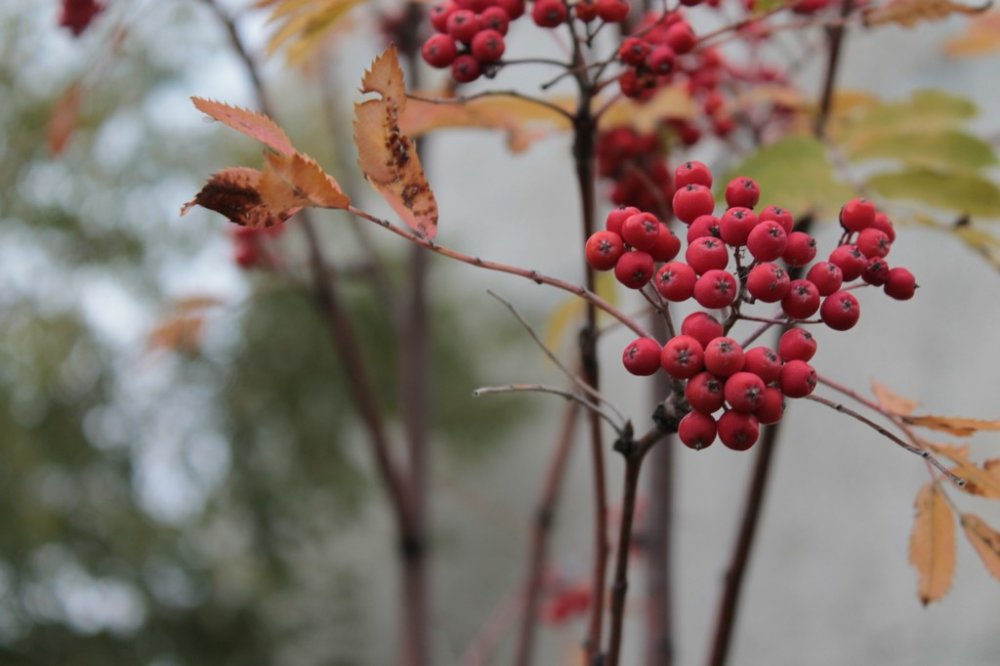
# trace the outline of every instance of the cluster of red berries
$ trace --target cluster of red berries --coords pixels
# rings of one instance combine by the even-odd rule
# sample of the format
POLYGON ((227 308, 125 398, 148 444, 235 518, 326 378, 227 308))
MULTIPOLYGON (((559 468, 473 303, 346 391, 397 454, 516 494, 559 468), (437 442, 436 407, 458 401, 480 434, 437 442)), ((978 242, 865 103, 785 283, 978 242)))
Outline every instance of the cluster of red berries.
POLYGON ((59 20, 60 26, 69 28, 73 35, 78 37, 83 33, 97 15, 104 10, 104 6, 95 0, 63 0, 59 20))
POLYGON ((280 266, 280 259, 271 246, 274 240, 283 233, 286 225, 276 225, 271 227, 260 229, 239 226, 235 227, 232 234, 233 246, 233 259, 238 266, 245 269, 257 268, 266 270, 270 270, 280 266))
POLYGON ((652 375, 662 368, 674 379, 687 382, 686 394, 693 411, 680 422, 679 438, 690 447, 705 448, 718 436, 730 448, 744 450, 756 442, 760 423, 772 423, 781 418, 783 397, 805 397, 815 385, 815 372, 807 363, 816 351, 815 339, 799 327, 786 332, 777 351, 760 346, 746 351, 727 333, 735 323, 743 319, 762 320, 765 324, 822 323, 839 332, 854 327, 860 316, 860 304, 850 290, 867 285, 883 287, 886 294, 901 301, 912 297, 916 287, 914 276, 905 267, 890 268, 885 259, 896 236, 890 220, 865 199, 852 199, 841 209, 842 238, 827 260, 812 263, 817 253, 815 238, 803 231, 794 231, 791 213, 774 205, 754 213, 760 197, 760 187, 751 178, 734 178, 725 189, 726 210, 716 218, 711 171, 701 162, 687 162, 678 168, 673 176, 677 188, 672 201, 674 215, 687 226, 687 246, 683 261, 675 260, 681 249, 681 240, 654 215, 634 208, 620 208, 607 215, 606 229, 593 234, 586 243, 586 260, 596 270, 614 270, 617 279, 626 286, 640 291, 652 282, 655 289, 648 297, 675 304, 693 299, 703 309, 724 311, 724 322, 701 310, 685 318, 678 333, 663 345, 651 338, 640 338, 627 345, 622 358, 626 369, 636 375, 652 375), (780 304, 779 319, 746 316, 740 308, 760 302, 780 304), (727 270, 731 257, 735 259, 735 273, 727 270), (793 279, 789 271, 801 272, 806 277, 793 279), (725 408, 718 421, 711 415, 725 408))
POLYGON ((666 154, 660 137, 656 132, 640 133, 629 127, 618 127, 600 132, 598 136, 596 148, 598 175, 603 178, 611 179, 614 183, 611 195, 612 202, 618 205, 631 205, 641 209, 669 212, 669 205, 674 192, 672 178, 666 162, 666 154))
MULTIPOLYGON (((451 68, 452 77, 458 82, 467 83, 475 80, 495 67, 505 51, 504 39, 511 23, 526 13, 526 0, 443 0, 430 9, 430 21, 436 32, 423 45, 422 54, 426 62, 436 68, 451 68)), ((612 23, 622 22, 628 15, 632 7, 628 0, 581 0, 572 5, 576 18, 587 23, 597 20, 612 23)), ((570 20, 570 5, 563 0, 534 0, 531 7, 531 18, 536 25, 545 28, 555 28, 570 20)))

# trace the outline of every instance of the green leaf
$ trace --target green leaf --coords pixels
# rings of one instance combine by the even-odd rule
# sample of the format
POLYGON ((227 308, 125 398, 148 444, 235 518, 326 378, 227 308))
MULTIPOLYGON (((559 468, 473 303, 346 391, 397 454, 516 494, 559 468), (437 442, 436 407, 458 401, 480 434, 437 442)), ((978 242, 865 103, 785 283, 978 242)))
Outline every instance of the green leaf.
POLYGON ((925 132, 910 130, 886 133, 868 134, 846 144, 844 148, 847 156, 853 159, 888 158, 898 160, 910 166, 933 168, 946 168, 972 171, 997 164, 998 160, 992 147, 989 143, 963 131, 950 130, 925 132))
POLYGON ((868 179, 866 186, 885 197, 917 201, 940 209, 974 216, 991 217, 1000 217, 1000 188, 995 184, 979 176, 965 172, 955 171, 948 172, 915 168, 902 171, 877 174, 868 179))
POLYGON ((838 210, 842 203, 853 196, 852 190, 836 178, 833 167, 823 144, 815 138, 804 136, 793 136, 781 140, 751 155, 742 163, 730 171, 720 183, 720 196, 727 182, 733 177, 746 176, 756 179, 761 188, 763 205, 778 205, 788 209, 795 217, 810 212, 821 214, 838 210))

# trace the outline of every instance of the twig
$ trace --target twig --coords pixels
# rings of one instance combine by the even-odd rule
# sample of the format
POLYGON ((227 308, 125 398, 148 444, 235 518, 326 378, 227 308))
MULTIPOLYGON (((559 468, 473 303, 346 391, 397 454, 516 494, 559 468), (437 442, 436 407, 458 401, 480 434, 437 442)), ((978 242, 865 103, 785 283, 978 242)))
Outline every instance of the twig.
POLYGON ((576 402, 605 420, 619 435, 626 426, 616 421, 614 417, 606 412, 598 405, 578 394, 556 387, 540 384, 508 384, 509 385, 479 387, 473 391, 473 397, 480 397, 484 395, 500 393, 535 392, 546 393, 560 396, 568 400, 576 402))

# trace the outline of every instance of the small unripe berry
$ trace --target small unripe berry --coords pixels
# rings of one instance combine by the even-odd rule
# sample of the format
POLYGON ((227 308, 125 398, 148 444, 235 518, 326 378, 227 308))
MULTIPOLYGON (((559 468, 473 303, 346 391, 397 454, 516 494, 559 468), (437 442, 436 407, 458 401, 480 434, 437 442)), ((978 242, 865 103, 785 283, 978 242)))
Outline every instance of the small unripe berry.
POLYGON ((813 260, 816 254, 816 240, 809 234, 798 230, 788 234, 788 240, 787 245, 782 257, 787 264, 794 267, 805 266, 813 260))
POLYGON ((776 260, 784 254, 788 241, 787 235, 780 223, 775 221, 766 221, 757 224, 750 232, 747 238, 747 247, 751 255, 758 261, 768 262, 776 260))
POLYGON ((621 236, 623 223, 630 216, 641 213, 637 207, 627 206, 629 207, 620 207, 609 212, 606 219, 606 229, 615 233, 621 236))
POLYGON ((889 253, 891 245, 888 235, 879 229, 871 228, 867 228, 859 234, 856 244, 859 251, 867 257, 885 257, 889 253))
POLYGON ((725 446, 735 451, 744 451, 752 447, 759 437, 759 421, 752 415, 729 410, 718 419, 718 436, 725 446))
POLYGON ((711 171, 704 163, 697 161, 688 161, 678 166, 675 172, 674 179, 675 187, 680 188, 690 184, 701 185, 710 188, 712 184, 713 179, 711 171))
POLYGON ((794 219, 789 211, 777 206, 772 205, 766 207, 759 215, 759 221, 765 221, 772 220, 781 224, 787 234, 791 234, 794 226, 794 219))
POLYGON ((725 399, 732 409, 739 412, 752 413, 760 406, 765 387, 763 380, 758 375, 745 371, 733 373, 726 381, 724 388, 725 399))
POLYGON ((443 68, 452 65, 458 54, 457 45, 454 38, 447 34, 435 34, 428 39, 424 44, 421 51, 423 59, 434 68, 443 68))
POLYGON ((876 213, 875 205, 863 198, 855 198, 845 204, 841 209, 839 218, 842 226, 847 230, 851 232, 859 232, 872 226, 876 213))
POLYGON ((784 361, 797 360, 808 361, 813 357, 817 350, 817 342, 814 336, 803 328, 792 328, 785 332, 781 337, 779 341, 778 353, 784 361))
POLYGON ((696 450, 700 450, 708 447, 716 440, 717 428, 715 420, 709 415, 695 411, 684 416, 678 424, 678 438, 688 447, 696 450))
POLYGON ((505 50, 505 45, 503 36, 495 30, 487 29, 477 33, 473 39, 471 45, 471 52, 480 62, 487 63, 497 62, 502 56, 505 50))
POLYGON ((660 358, 661 365, 671 376, 677 379, 688 379, 699 373, 704 366, 704 352, 702 346, 695 338, 685 335, 680 335, 672 338, 664 345, 660 358))
POLYGON ((673 210, 676 217, 688 225, 701 215, 709 215, 714 211, 715 203, 711 191, 703 185, 689 184, 677 190, 673 197, 673 210))
POLYGON ((642 251, 631 251, 623 254, 618 260, 614 268, 616 278, 625 286, 634 289, 639 289, 649 282, 653 275, 655 267, 652 255, 642 251))
POLYGON ((806 275, 806 279, 816 285, 818 291, 821 296, 827 296, 839 290, 842 285, 843 279, 843 274, 839 267, 829 262, 818 262, 811 267, 806 275))
POLYGON ((654 247, 660 231, 661 224, 655 216, 647 212, 641 212, 626 219, 622 226, 622 236, 626 243, 639 250, 647 251, 654 247))
POLYGON ((712 215, 701 215, 694 220, 688 228, 687 239, 689 244, 700 237, 710 236, 717 238, 721 238, 721 233, 720 220, 716 217, 712 215))
POLYGON ((729 207, 742 207, 752 209, 757 205, 760 195, 760 189, 758 185, 752 178, 744 177, 738 177, 728 182, 725 192, 725 199, 729 207))
POLYGON ((817 383, 816 371, 806 361, 793 360, 785 363, 781 370, 780 383, 781 390, 786 397, 799 398, 804 397, 812 393, 817 383))
POLYGON ((661 366, 660 359, 662 349, 655 339, 644 337, 635 340, 628 345, 623 352, 623 365, 631 374, 642 376, 654 375, 661 366))
POLYGON ((744 355, 744 366, 743 370, 757 375, 765 384, 769 384, 778 380, 782 365, 782 360, 775 351, 767 347, 759 346, 746 351, 744 355))
POLYGON ((707 414, 713 413, 722 407, 724 403, 724 379, 718 378, 706 371, 697 374, 688 380, 685 390, 685 396, 692 409, 707 414))
POLYGON ((685 253, 685 261, 700 275, 710 270, 723 269, 727 266, 729 258, 729 252, 722 240, 709 236, 696 239, 690 243, 685 253))
POLYGON ((867 258, 858 249, 855 245, 842 245, 835 249, 831 254, 829 258, 830 263, 834 264, 840 268, 842 272, 844 282, 849 282, 861 276, 867 266, 867 258))
POLYGON ((898 300, 908 300, 914 296, 917 286, 915 278, 911 272, 907 269, 902 267, 897 267, 890 270, 883 288, 886 294, 892 298, 898 300))
POLYGON ((860 304, 854 295, 846 291, 841 291, 828 296, 823 302, 820 313, 822 320, 832 329, 842 331, 852 328, 860 318, 860 304))
POLYGON ((660 222, 660 230, 654 245, 649 251, 656 262, 664 262, 673 260, 679 254, 681 246, 681 240, 664 224, 660 222))
POLYGON ((458 55, 452 64, 452 77, 457 81, 463 83, 471 82, 477 79, 481 73, 481 67, 479 61, 473 56, 468 54, 458 55))
POLYGON ((781 302, 782 311, 792 319, 806 319, 816 313, 820 306, 820 296, 815 285, 804 279, 791 281, 789 290, 781 302))
POLYGON ((738 286, 735 278, 729 272, 722 270, 714 269, 705 272, 696 282, 694 288, 694 298, 703 307, 713 309, 723 308, 731 304, 738 294, 738 286))
POLYGON ((565 4, 560 0, 537 0, 534 4, 532 11, 532 18, 536 25, 545 28, 553 28, 559 26, 567 20, 568 16, 568 11, 565 4))
POLYGON ((610 231, 598 231, 590 236, 585 246, 585 256, 589 265, 596 270, 603 271, 612 269, 625 251, 624 244, 620 236, 610 231))
POLYGON ((717 377, 728 377, 743 369, 745 358, 742 348, 736 340, 726 337, 719 337, 711 341, 704 350, 704 361, 706 369, 717 377))
POLYGON ((730 246, 737 247, 745 245, 750 233, 758 223, 758 217, 747 207, 729 207, 720 218, 720 229, 722 239, 730 246))
POLYGON ((781 419, 784 409, 784 396, 782 392, 779 388, 771 387, 766 387, 758 408, 754 413, 756 417, 761 424, 772 424, 777 423, 781 419))
POLYGON ((747 277, 747 290, 756 299, 766 303, 772 303, 780 301, 785 297, 790 288, 790 279, 787 272, 778 265, 771 263, 763 263, 755 266, 751 269, 747 277))
POLYGON ((714 317, 707 312, 697 311, 687 316, 682 322, 681 327, 681 333, 692 337, 699 341, 703 348, 707 346, 712 340, 722 337, 724 329, 721 323, 714 317))

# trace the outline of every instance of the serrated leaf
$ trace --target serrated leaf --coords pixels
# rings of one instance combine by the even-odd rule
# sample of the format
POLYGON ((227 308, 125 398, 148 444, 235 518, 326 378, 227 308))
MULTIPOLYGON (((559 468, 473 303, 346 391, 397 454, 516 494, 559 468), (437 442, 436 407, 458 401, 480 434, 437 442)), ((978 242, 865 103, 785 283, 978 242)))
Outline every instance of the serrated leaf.
POLYGON ((944 46, 944 52, 948 55, 954 57, 966 57, 984 55, 1000 51, 1000 12, 994 11, 982 15, 969 22, 966 29, 962 34, 947 41, 944 46))
POLYGON ((969 15, 978 13, 989 7, 989 2, 984 6, 974 7, 949 0, 889 0, 883 4, 865 9, 862 14, 864 24, 869 27, 890 24, 895 24, 907 27, 911 27, 922 21, 932 21, 941 20, 955 14, 969 15))
POLYGON ((954 129, 932 130, 908 130, 866 134, 844 144, 843 148, 848 157, 856 160, 882 158, 898 160, 909 166, 966 170, 976 170, 994 165, 998 163, 993 147, 987 142, 966 132, 954 129))
POLYGON ((267 166, 259 181, 258 190, 264 203, 273 211, 280 211, 309 206, 338 209, 345 209, 350 202, 333 177, 329 176, 316 162, 307 156, 299 153, 289 155, 271 154, 267 155, 267 166))
POLYGON ((907 424, 945 432, 958 436, 969 436, 979 431, 995 431, 1000 430, 1000 420, 987 420, 958 417, 924 416, 905 416, 902 420, 907 424))
POLYGON ((405 85, 396 49, 393 45, 375 60, 362 80, 362 92, 378 93, 379 98, 355 104, 354 139, 359 153, 359 166, 369 181, 408 226, 432 240, 437 232, 438 211, 435 198, 424 173, 414 143, 400 130, 399 121, 406 106, 405 85))
POLYGON ((966 537, 981 559, 986 568, 994 578, 1000 580, 1000 533, 994 530, 978 516, 966 513, 961 515, 961 524, 966 537))
POLYGON ((185 204, 181 210, 181 215, 186 214, 193 206, 198 205, 222 214, 234 223, 253 228, 263 228, 281 224, 297 212, 299 207, 275 212, 263 201, 259 191, 261 173, 255 169, 243 167, 235 167, 222 170, 212 175, 195 198, 185 204))
POLYGON ((629 126, 644 134, 656 130, 667 119, 690 120, 698 114, 699 108, 684 85, 674 84, 663 87, 650 99, 641 103, 624 97, 620 98, 601 115, 599 126, 604 129, 620 126, 629 126))
POLYGON ((258 7, 273 6, 269 21, 281 24, 268 42, 268 54, 272 55, 283 49, 289 64, 300 64, 315 52, 317 48, 333 35, 344 17, 353 9, 366 0, 267 0, 258 3, 258 7))
POLYGON ((219 102, 196 97, 192 97, 193 104, 202 112, 236 130, 262 143, 280 154, 289 155, 295 152, 290 140, 282 128, 266 115, 219 102))
POLYGON ((838 180, 823 144, 815 138, 804 136, 793 136, 781 140, 754 153, 720 180, 720 191, 730 179, 739 176, 749 176, 758 182, 765 202, 784 207, 797 217, 810 212, 822 213, 837 211, 844 202, 853 196, 853 190, 838 180))
POLYGON ((976 216, 991 217, 1000 217, 1000 188, 995 184, 975 174, 953 171, 949 172, 927 169, 914 168, 901 171, 876 174, 867 180, 866 187, 887 198, 917 201, 944 210, 976 216))
POLYGON ((879 405, 888 411, 898 415, 909 415, 918 407, 920 403, 911 399, 905 398, 895 393, 883 385, 873 380, 871 382, 871 388, 879 405))
POLYGON ((935 483, 927 483, 920 489, 915 502, 916 515, 910 541, 910 563, 918 570, 918 595, 924 605, 941 599, 950 588, 954 572, 956 557, 955 528, 954 517, 943 494, 935 483))
POLYGON ((77 127, 79 119, 80 110, 84 97, 84 87, 78 80, 66 88, 53 105, 46 130, 47 138, 50 152, 54 155, 59 155, 64 151, 77 127))

